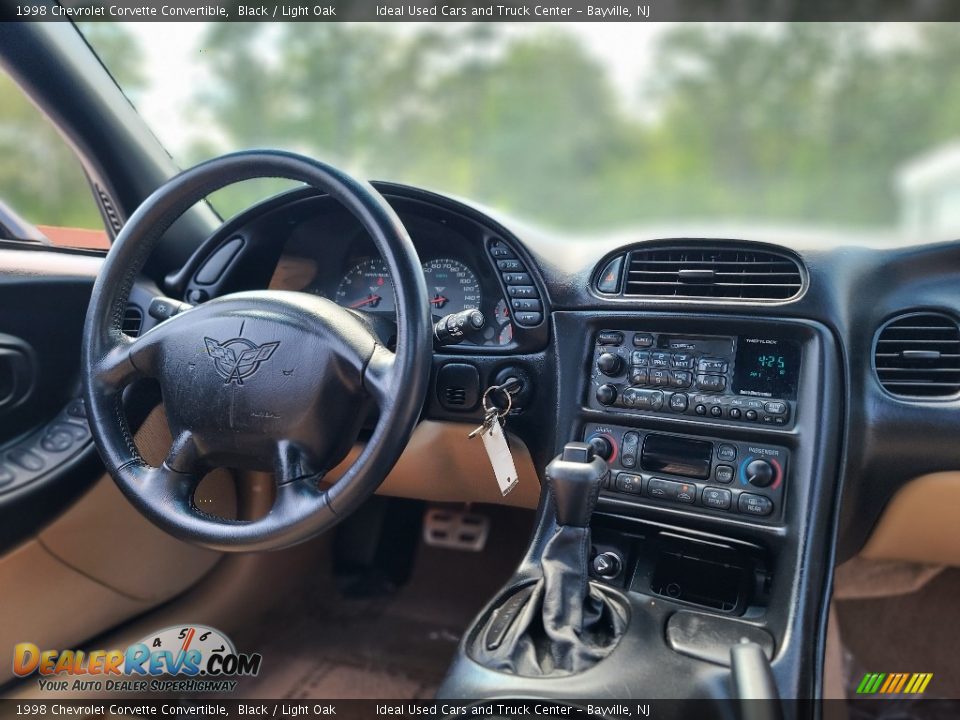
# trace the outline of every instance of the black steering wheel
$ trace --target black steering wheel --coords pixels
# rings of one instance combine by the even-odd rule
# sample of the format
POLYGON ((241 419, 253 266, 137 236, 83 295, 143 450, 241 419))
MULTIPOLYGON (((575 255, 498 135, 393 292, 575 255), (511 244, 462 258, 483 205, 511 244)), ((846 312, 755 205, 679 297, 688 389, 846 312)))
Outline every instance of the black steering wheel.
POLYGON ((82 358, 83 392, 92 433, 105 465, 123 492, 144 515, 177 538, 220 551, 270 550, 292 545, 332 527, 374 492, 397 460, 417 422, 425 396, 431 361, 431 329, 427 292, 419 258, 399 218, 374 188, 316 160, 280 151, 249 151, 219 157, 182 173, 154 192, 129 219, 107 256, 94 287, 85 325, 82 358), (171 317, 134 340, 122 333, 121 323, 134 281, 159 238, 184 211, 214 191, 238 181, 267 177, 301 181, 327 193, 345 205, 368 231, 391 271, 397 298, 397 344, 395 353, 382 346, 362 318, 326 299, 303 293, 275 291, 242 292, 218 298, 171 317), (194 490, 205 474, 217 467, 273 471, 278 487, 270 513, 252 522, 228 520, 204 513, 193 501, 194 490), (143 376, 158 380, 174 444, 160 468, 149 465, 137 451, 121 405, 122 389, 143 376), (355 442, 371 402, 379 406, 379 420, 364 450, 338 481, 324 491, 318 486, 323 474, 343 459, 355 442))

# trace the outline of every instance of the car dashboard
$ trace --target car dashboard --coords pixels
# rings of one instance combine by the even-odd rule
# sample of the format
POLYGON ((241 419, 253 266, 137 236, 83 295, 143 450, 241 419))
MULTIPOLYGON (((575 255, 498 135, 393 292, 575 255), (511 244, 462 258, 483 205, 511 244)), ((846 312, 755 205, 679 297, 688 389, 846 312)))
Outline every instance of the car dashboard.
MULTIPOLYGON (((423 420, 453 426, 451 438, 462 438, 480 419, 483 390, 514 377, 520 386, 506 420, 506 432, 540 469, 570 440, 585 441, 607 460, 612 472, 599 497, 593 553, 614 553, 623 572, 597 580, 683 608, 749 620, 779 649, 773 672, 797 695, 807 695, 818 650, 788 638, 809 636, 824 619, 822 602, 835 561, 859 553, 891 498, 916 476, 958 468, 952 441, 960 427, 960 294, 960 246, 955 242, 918 246, 826 235, 781 235, 750 228, 733 236, 702 228, 595 238, 561 237, 515 224, 483 209, 416 188, 380 183, 378 187, 401 218, 421 258, 433 319, 468 308, 481 310, 487 321, 482 334, 458 345, 436 347, 423 420)), ((394 341, 394 302, 391 275, 358 222, 330 198, 310 190, 298 190, 266 201, 224 224, 165 285, 193 305, 235 291, 269 288, 314 293, 368 317, 387 346, 394 341)))

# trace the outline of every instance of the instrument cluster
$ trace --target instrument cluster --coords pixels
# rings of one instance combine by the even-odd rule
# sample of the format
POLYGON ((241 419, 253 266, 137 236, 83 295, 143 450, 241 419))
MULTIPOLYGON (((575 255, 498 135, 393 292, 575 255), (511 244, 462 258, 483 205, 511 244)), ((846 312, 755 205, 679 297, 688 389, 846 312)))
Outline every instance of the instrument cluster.
MULTIPOLYGON (((270 288, 315 293, 348 308, 383 318, 394 318, 396 309, 394 285, 388 268, 365 233, 359 232, 348 237, 345 243, 343 236, 318 238, 308 226, 290 237, 270 282, 270 288)), ((486 317, 486 325, 473 342, 463 343, 491 347, 508 347, 514 342, 514 328, 509 307, 488 259, 481 249, 473 248, 474 243, 451 228, 416 216, 403 218, 421 258, 433 320, 468 309, 479 309, 486 317)))

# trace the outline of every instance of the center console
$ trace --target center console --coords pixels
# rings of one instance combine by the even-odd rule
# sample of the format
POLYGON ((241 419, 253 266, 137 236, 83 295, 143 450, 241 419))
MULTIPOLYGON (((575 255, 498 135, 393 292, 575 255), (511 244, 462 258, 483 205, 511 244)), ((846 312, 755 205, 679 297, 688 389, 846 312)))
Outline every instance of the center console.
POLYGON ((599 486, 586 555, 590 581, 619 594, 630 618, 622 639, 607 658, 559 683, 495 671, 471 654, 484 627, 503 622, 503 607, 518 615, 518 588, 529 587, 543 576, 544 550, 558 532, 549 491, 542 498, 535 537, 513 579, 479 616, 441 690, 441 696, 488 697, 522 694, 529 697, 602 696, 606 688, 616 687, 618 697, 729 698, 735 695, 736 658, 732 648, 748 640, 755 660, 769 671, 771 684, 783 697, 817 697, 819 690, 827 589, 829 582, 843 390, 837 346, 828 328, 797 318, 694 313, 558 311, 552 314, 556 379, 556 454, 570 441, 581 442, 607 463, 609 473, 599 486))

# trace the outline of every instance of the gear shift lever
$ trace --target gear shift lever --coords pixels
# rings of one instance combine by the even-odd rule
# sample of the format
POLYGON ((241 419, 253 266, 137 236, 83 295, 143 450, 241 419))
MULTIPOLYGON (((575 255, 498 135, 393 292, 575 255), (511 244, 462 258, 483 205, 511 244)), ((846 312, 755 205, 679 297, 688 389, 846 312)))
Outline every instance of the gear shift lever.
POLYGON ((563 526, 588 527, 602 485, 610 473, 607 464, 601 457, 595 455, 592 447, 586 443, 572 442, 565 445, 563 453, 552 461, 546 468, 546 477, 553 496, 557 524, 563 526))
POLYGON ((545 473, 555 513, 556 525, 545 529, 549 535, 539 558, 542 577, 534 584, 518 589, 492 616, 485 632, 479 634, 484 640, 475 649, 476 659, 491 668, 528 676, 564 676, 585 671, 611 653, 626 628, 627 612, 624 606, 589 581, 590 522, 601 487, 610 472, 607 465, 586 443, 573 442, 566 445, 562 454, 550 461, 545 473))

